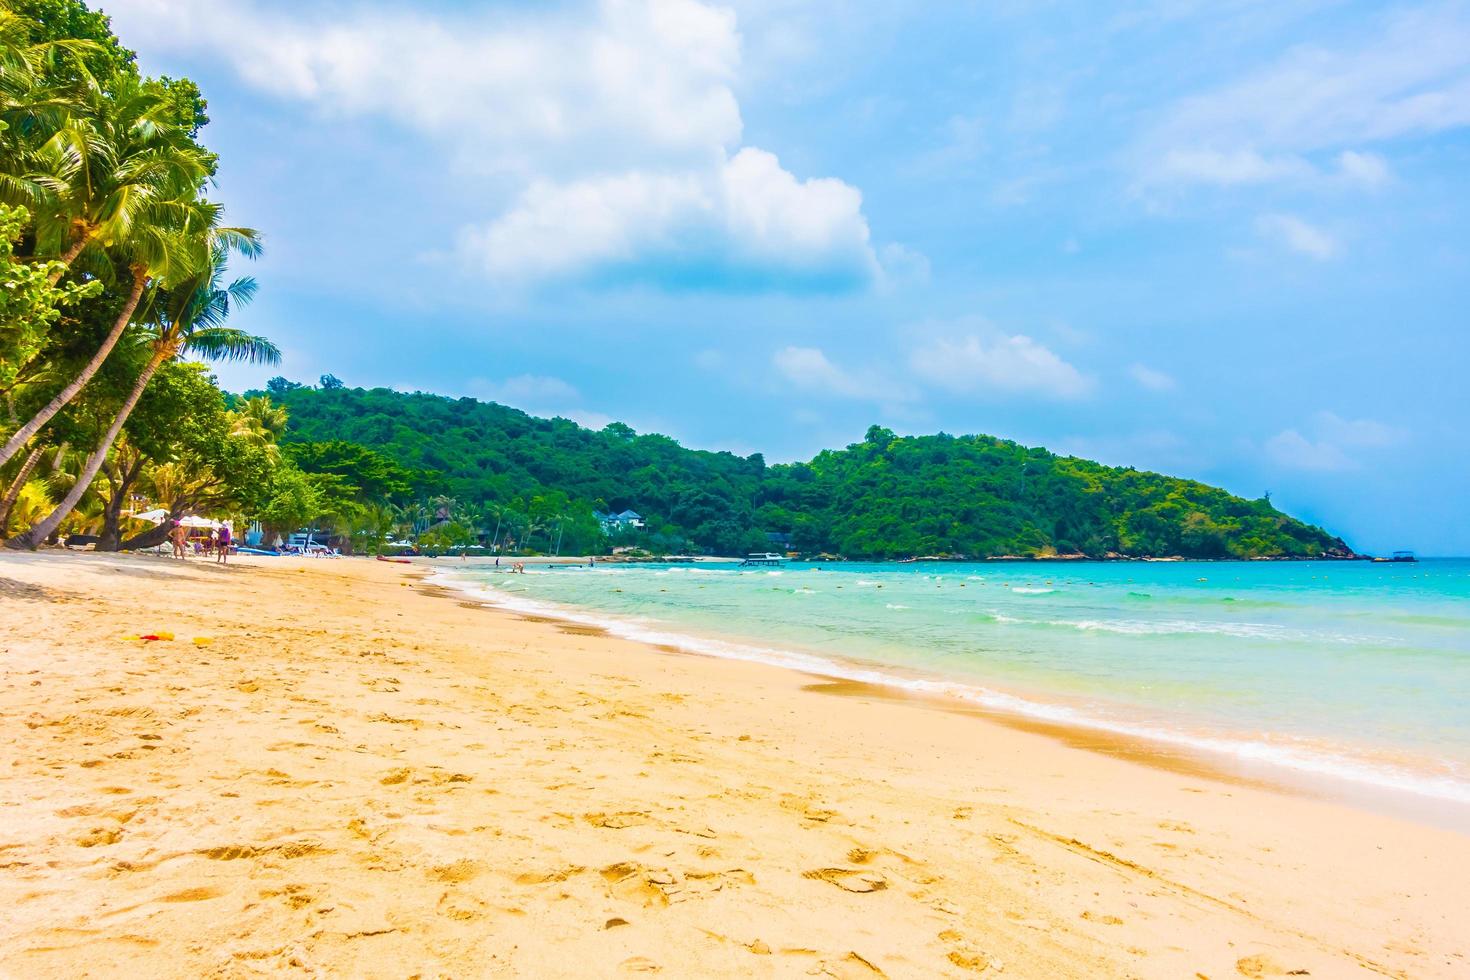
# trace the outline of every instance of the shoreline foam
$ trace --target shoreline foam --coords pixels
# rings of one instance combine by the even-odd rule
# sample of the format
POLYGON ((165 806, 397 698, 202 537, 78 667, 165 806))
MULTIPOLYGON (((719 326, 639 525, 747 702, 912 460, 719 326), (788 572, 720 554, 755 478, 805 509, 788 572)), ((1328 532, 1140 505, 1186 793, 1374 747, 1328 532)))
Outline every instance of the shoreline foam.
MULTIPOLYGON (((1046 724, 1100 731, 1251 766, 1294 772, 1326 781, 1304 785, 1279 772, 1276 779, 1257 771, 1254 775, 1283 789, 1321 791, 1358 804, 1364 800, 1361 789, 1382 790, 1466 808, 1463 813, 1451 815, 1451 825, 1470 827, 1470 783, 1400 767, 1372 763, 1359 758, 1271 742, 1197 734, 1102 717, 1063 703, 1044 701, 995 688, 935 677, 905 676, 891 667, 866 664, 781 648, 759 646, 641 624, 626 617, 549 600, 513 595, 455 569, 425 566, 434 569, 430 580, 508 611, 593 627, 630 641, 707 656, 751 662, 846 681, 889 688, 928 697, 953 699, 1004 715, 1014 715, 1046 724), (1350 783, 1332 794, 1331 782, 1350 783)), ((1081 629, 1108 629, 1112 624, 1094 621, 1042 621, 1046 624, 1081 629)), ((1241 623, 1232 631, 1227 623, 1216 631, 1226 635, 1264 638, 1241 623)), ((1412 806, 1390 805, 1387 812, 1412 812, 1412 806)), ((1000 616, 1007 621, 1031 624, 1035 622, 1000 616)), ((1166 635, 1168 631, 1150 628, 1149 634, 1166 635)), ((888 603, 890 609, 909 608, 888 603)), ((1198 632, 1179 627, 1176 632, 1198 632)))

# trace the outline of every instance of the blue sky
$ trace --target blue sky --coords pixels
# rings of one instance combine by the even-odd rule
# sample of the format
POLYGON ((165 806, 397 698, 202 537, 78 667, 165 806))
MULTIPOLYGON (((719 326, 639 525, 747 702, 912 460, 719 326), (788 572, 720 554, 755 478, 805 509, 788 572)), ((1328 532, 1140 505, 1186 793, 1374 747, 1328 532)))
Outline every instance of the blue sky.
MULTIPOLYGON (((101 3, 149 73, 188 74, 205 88, 213 118, 205 140, 223 156, 219 192, 234 220, 265 232, 261 296, 239 321, 280 341, 287 376, 475 396, 601 426, 613 418, 696 445, 789 460, 853 441, 874 421, 904 432, 986 432, 1098 459, 1207 480, 1324 524, 1364 549, 1470 554, 1470 399, 1466 396, 1470 351, 1470 5, 1163 0, 1121 4, 638 0, 424 3, 114 0, 101 3)), ((235 388, 261 384, 266 373, 229 368, 220 377, 235 388)))

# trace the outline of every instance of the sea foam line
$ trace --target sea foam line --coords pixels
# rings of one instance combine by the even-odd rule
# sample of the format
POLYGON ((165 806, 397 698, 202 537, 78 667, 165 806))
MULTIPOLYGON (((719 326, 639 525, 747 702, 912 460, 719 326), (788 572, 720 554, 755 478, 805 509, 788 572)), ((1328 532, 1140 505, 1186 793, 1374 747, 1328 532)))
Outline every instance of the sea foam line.
POLYGON ((1470 783, 1444 776, 1432 776, 1336 754, 1247 739, 1200 735, 1093 716, 1066 705, 1037 701, 982 686, 930 678, 908 677, 803 652, 713 639, 667 630, 647 622, 592 612, 564 604, 507 593, 490 584, 447 571, 437 571, 430 577, 429 582, 456 590, 510 611, 597 627, 623 639, 727 659, 753 662, 922 694, 955 698, 995 710, 1053 723, 1108 732, 1255 763, 1263 763, 1320 776, 1463 804, 1470 804, 1470 783))

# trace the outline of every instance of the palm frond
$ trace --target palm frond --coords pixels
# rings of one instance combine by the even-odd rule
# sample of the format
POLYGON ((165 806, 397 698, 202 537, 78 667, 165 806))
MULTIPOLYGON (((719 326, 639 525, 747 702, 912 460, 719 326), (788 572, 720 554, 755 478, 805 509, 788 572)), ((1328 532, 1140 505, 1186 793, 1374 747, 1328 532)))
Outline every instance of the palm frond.
POLYGON ((210 327, 192 332, 185 342, 185 350, 212 360, 238 361, 253 364, 276 365, 282 360, 280 350, 267 339, 236 328, 220 327, 210 327))

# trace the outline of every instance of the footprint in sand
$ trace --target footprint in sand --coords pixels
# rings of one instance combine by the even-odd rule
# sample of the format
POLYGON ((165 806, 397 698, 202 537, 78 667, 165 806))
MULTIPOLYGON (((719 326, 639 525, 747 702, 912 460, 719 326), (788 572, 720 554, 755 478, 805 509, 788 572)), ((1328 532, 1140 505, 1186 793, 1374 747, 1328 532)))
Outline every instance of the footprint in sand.
POLYGON ((621 811, 614 813, 597 812, 584 814, 583 819, 592 826, 607 829, 622 829, 651 823, 651 818, 648 813, 637 811, 621 811))
POLYGON ((265 899, 280 897, 290 908, 299 910, 315 902, 315 896, 310 893, 304 885, 298 884, 288 884, 282 889, 269 889, 260 891, 260 898, 265 899))
POLYGON ((744 885, 754 885, 756 879, 752 873, 742 867, 718 871, 688 871, 683 874, 689 892, 714 892, 724 890, 727 886, 744 885))
POLYGON ((822 868, 802 872, 805 878, 824 881, 851 893, 870 893, 886 889, 888 884, 882 875, 864 869, 822 868))
POLYGON ((781 798, 780 805, 784 809, 798 813, 803 820, 813 823, 826 823, 838 816, 836 811, 822 807, 815 800, 786 794, 781 798))
POLYGON ((676 878, 669 871, 655 871, 632 862, 622 862, 602 868, 599 873, 607 883, 611 896, 626 901, 635 902, 645 907, 668 906, 670 891, 678 891, 676 878))
POLYGON ((460 883, 472 880, 484 870, 482 865, 478 862, 470 859, 461 859, 456 861, 431 867, 428 872, 429 876, 438 880, 450 883, 460 883))
POLYGON ((252 859, 269 855, 293 859, 324 851, 319 843, 311 841, 296 841, 265 847, 257 847, 247 844, 233 844, 198 850, 194 852, 211 860, 231 860, 252 859))
POLYGON ((473 896, 468 896, 461 893, 450 891, 442 895, 436 908, 437 914, 459 922, 468 922, 486 917, 489 913, 490 906, 485 902, 473 896))
POLYGON ((75 841, 77 846, 87 848, 110 845, 118 842, 122 836, 121 830, 116 828, 94 828, 79 836, 75 841))
POLYGON ((519 885, 535 885, 562 882, 585 871, 585 867, 573 865, 564 868, 538 872, 525 872, 516 876, 515 883, 519 885))
POLYGON ((874 977, 887 977, 886 973, 873 962, 855 951, 850 951, 838 959, 825 959, 819 962, 816 967, 808 972, 834 977, 840 980, 867 980, 874 977))
POLYGON ((437 770, 430 773, 431 781, 436 785, 459 783, 472 783, 475 777, 470 774, 456 772, 452 773, 437 770))
POLYGON ((1287 969, 1265 953, 1240 958, 1235 965, 1239 974, 1252 980, 1262 980, 1267 977, 1290 976, 1309 976, 1309 971, 1302 969, 1287 969))
POLYGON ((997 962, 986 954, 967 947, 951 950, 948 954, 947 958, 949 962, 963 970, 979 973, 996 968, 997 962))
POLYGON ((169 903, 183 903, 209 900, 221 896, 223 892, 215 888, 203 886, 184 890, 170 894, 159 899, 159 901, 169 903))

